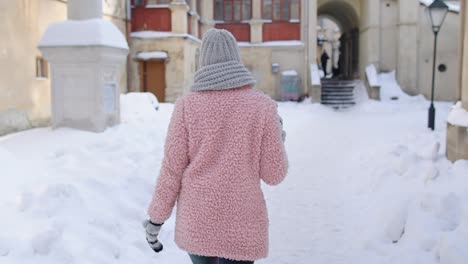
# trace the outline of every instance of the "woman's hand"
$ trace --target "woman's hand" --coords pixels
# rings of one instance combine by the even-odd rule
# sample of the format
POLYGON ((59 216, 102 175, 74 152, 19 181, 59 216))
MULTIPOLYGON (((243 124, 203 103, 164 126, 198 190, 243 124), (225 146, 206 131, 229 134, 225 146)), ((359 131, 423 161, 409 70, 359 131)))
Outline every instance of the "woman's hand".
POLYGON ((158 237, 162 224, 156 224, 151 222, 151 220, 145 220, 143 223, 143 227, 145 228, 146 232, 146 239, 150 247, 157 253, 158 253, 163 250, 163 246, 161 242, 158 241, 158 237))

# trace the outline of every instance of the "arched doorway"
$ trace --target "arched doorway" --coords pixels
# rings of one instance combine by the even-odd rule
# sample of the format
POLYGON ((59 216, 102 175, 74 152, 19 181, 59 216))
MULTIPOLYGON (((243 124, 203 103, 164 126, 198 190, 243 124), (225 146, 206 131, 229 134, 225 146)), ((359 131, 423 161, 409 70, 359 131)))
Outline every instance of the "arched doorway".
POLYGON ((334 20, 341 30, 340 47, 340 55, 338 65, 338 77, 342 79, 354 79, 359 77, 359 18, 352 6, 346 2, 342 1, 329 1, 322 4, 318 7, 318 17, 325 17, 334 20))

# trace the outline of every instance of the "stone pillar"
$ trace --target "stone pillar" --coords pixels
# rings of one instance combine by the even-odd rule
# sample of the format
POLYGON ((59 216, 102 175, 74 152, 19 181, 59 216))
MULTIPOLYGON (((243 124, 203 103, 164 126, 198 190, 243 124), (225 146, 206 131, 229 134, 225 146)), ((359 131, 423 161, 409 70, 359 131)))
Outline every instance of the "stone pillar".
POLYGON ((460 78, 461 78, 460 85, 460 97, 464 108, 468 110, 468 20, 466 16, 468 12, 468 5, 465 1, 461 1, 462 8, 461 13, 462 18, 461 22, 461 26, 460 49, 461 53, 460 78))
POLYGON ((317 11, 318 9, 317 0, 301 0, 301 40, 305 46, 304 52, 305 64, 303 77, 304 75, 305 77, 303 81, 304 87, 304 91, 308 92, 309 94, 315 102, 320 102, 321 92, 320 85, 312 85, 312 77, 311 70, 318 64, 317 59, 317 11))
MULTIPOLYGON (((466 16, 468 12, 468 6, 465 1, 461 1, 461 10, 460 49, 460 99, 461 99, 463 108, 468 111, 468 20, 466 16)), ((468 159, 468 127, 465 127, 448 124, 447 131, 447 148, 446 152, 448 160, 455 161, 461 159, 468 159)))
POLYGON ((188 19, 187 12, 189 9, 189 7, 185 1, 186 0, 174 0, 170 3, 169 7, 171 11, 171 15, 172 31, 173 33, 186 34, 188 33, 188 19))
POLYGON ((199 32, 198 21, 200 17, 199 13, 199 9, 198 11, 197 8, 196 0, 190 0, 191 15, 191 19, 190 24, 191 22, 192 35, 198 38, 199 36, 199 32))
POLYGON ((214 17, 214 1, 212 0, 200 0, 198 1, 202 1, 200 7, 201 5, 202 10, 199 10, 200 13, 202 18, 201 20, 202 24, 201 29, 201 35, 203 36, 204 33, 215 26, 214 17))
POLYGON ((262 1, 260 0, 253 0, 252 3, 252 20, 250 21, 251 39, 251 43, 261 43, 263 40, 263 24, 261 10, 262 1))
POLYGON ((367 65, 372 64, 378 69, 380 62, 380 2, 373 0, 366 0, 361 2, 361 19, 360 28, 361 28, 359 44, 360 48, 359 63, 359 73, 362 79, 365 75, 365 69, 367 65))
POLYGON ((399 1, 399 14, 398 37, 399 35, 398 48, 397 77, 400 84, 408 90, 414 93, 418 93, 417 81, 418 73, 417 61, 418 55, 418 25, 419 9, 420 5, 419 1, 399 1))
POLYGON ((102 1, 90 0, 68 0, 67 11, 67 16, 69 20, 85 20, 89 19, 102 18, 102 12, 103 8, 102 5, 102 1))

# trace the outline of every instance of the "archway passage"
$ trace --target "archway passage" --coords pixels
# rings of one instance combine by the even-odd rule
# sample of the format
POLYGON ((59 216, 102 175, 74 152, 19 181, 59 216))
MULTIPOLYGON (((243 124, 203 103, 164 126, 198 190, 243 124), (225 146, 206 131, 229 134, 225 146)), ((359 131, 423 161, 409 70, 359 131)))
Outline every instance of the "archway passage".
POLYGON ((335 76, 342 79, 356 79, 359 75, 359 18, 352 6, 345 2, 341 1, 329 1, 319 6, 318 11, 318 16, 328 18, 336 22, 341 31, 340 44, 339 50, 340 54, 338 62, 338 67, 335 76))

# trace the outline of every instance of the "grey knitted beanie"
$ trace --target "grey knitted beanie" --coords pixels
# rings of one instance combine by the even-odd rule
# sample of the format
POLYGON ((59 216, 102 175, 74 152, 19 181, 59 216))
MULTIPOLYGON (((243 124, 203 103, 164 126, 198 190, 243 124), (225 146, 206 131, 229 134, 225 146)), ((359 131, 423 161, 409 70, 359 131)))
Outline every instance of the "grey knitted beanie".
POLYGON ((254 85, 256 82, 249 71, 241 62, 239 48, 236 40, 232 34, 226 30, 210 29, 204 35, 201 47, 199 63, 199 70, 195 73, 194 82, 192 87, 192 91, 216 90, 223 90, 241 87, 247 85, 254 85))

